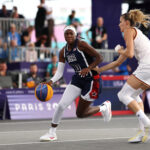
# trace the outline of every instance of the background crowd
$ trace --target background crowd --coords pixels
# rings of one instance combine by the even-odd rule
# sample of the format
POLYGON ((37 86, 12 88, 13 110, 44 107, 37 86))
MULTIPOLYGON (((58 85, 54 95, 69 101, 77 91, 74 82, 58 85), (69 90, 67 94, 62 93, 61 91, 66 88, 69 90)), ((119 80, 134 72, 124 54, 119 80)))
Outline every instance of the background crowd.
MULTIPOLYGON (((30 62, 31 64, 29 68, 29 73, 22 73, 21 83, 21 87, 25 87, 32 88, 36 86, 40 82, 43 80, 46 80, 52 77, 55 73, 57 69, 58 55, 59 48, 58 47, 59 43, 56 37, 55 28, 55 19, 53 16, 53 9, 45 4, 45 0, 41 0, 37 8, 38 9, 36 15, 34 22, 34 25, 27 23, 25 17, 18 12, 18 9, 15 5, 12 10, 8 10, 4 4, 0 11, 0 20, 1 18, 0 27, 0 78, 10 76, 12 81, 12 84, 6 86, 2 82, 0 86, 2 88, 16 88, 20 87, 18 82, 19 80, 19 72, 15 73, 9 70, 6 63, 25 62, 30 62), (45 74, 42 78, 38 74, 39 68, 36 62, 48 62, 45 70, 45 74)), ((98 16, 96 21, 86 32, 86 38, 93 47, 98 50, 104 50, 109 49, 108 40, 108 36, 107 30, 105 26, 105 21, 102 16, 98 16)), ((80 20, 80 18, 76 17, 76 11, 72 10, 69 15, 64 26, 69 25, 73 25, 76 29, 79 37, 82 37, 82 28, 84 25, 80 20)), ((127 61, 119 67, 112 69, 113 75, 129 75, 132 69, 127 61)), ((66 84, 63 78, 54 86, 63 86, 66 84)), ((114 60, 118 57, 116 56, 112 59, 114 60)))

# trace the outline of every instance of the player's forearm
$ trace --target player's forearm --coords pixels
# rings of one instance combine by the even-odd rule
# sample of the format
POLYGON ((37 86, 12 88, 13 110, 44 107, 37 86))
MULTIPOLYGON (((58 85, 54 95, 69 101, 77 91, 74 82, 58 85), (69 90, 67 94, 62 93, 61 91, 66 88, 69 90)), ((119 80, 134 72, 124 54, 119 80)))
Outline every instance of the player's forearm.
POLYGON ((119 66, 119 63, 118 63, 115 61, 111 63, 104 66, 100 68, 100 72, 103 72, 109 70, 118 66, 119 66))
POLYGON ((125 51, 124 49, 120 49, 119 48, 118 53, 129 58, 133 58, 134 55, 130 49, 129 51, 126 47, 125 51))
POLYGON ((57 70, 55 74, 51 79, 51 80, 53 83, 59 80, 63 75, 65 64, 65 63, 60 62, 59 61, 57 70))
POLYGON ((96 60, 91 64, 90 64, 88 68, 91 70, 92 69, 97 66, 97 65, 103 61, 103 59, 102 55, 98 55, 96 58, 96 60))

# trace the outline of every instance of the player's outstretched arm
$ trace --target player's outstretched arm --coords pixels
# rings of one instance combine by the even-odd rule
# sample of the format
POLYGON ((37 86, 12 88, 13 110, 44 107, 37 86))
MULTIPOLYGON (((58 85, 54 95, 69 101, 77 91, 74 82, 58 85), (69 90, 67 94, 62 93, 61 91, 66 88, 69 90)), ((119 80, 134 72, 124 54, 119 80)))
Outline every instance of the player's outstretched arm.
POLYGON ((104 65, 104 66, 99 68, 99 67, 94 68, 91 70, 94 70, 98 72, 99 73, 106 71, 110 69, 112 69, 116 67, 121 65, 127 58, 126 56, 122 55, 121 54, 117 60, 110 63, 111 64, 104 65))

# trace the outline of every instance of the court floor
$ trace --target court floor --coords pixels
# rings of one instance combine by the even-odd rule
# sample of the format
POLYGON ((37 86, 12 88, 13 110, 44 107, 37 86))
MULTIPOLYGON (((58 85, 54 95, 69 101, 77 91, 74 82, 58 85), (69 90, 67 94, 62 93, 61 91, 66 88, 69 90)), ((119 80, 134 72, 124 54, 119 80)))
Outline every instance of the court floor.
POLYGON ((57 132, 58 140, 51 142, 40 142, 39 139, 40 136, 47 132, 50 126, 50 120, 18 121, 0 121, 0 150, 58 150, 93 150, 110 150, 108 149, 114 150, 118 149, 119 150, 150 150, 150 142, 146 143, 134 144, 130 144, 127 142, 128 138, 135 134, 137 130, 137 121, 136 117, 132 116, 124 116, 122 117, 113 117, 110 123, 105 123, 101 117, 81 119, 63 119, 58 128, 57 132))

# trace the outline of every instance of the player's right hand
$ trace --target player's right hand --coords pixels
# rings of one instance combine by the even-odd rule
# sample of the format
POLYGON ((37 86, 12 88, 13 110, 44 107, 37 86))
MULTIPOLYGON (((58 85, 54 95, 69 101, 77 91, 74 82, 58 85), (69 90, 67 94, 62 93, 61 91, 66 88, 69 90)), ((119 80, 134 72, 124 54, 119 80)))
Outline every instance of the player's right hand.
POLYGON ((50 81, 46 82, 46 84, 50 85, 51 87, 53 83, 51 79, 50 81))
POLYGON ((50 80, 51 81, 41 82, 43 84, 47 84, 51 86, 52 86, 53 82, 50 80))

